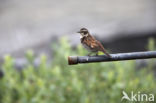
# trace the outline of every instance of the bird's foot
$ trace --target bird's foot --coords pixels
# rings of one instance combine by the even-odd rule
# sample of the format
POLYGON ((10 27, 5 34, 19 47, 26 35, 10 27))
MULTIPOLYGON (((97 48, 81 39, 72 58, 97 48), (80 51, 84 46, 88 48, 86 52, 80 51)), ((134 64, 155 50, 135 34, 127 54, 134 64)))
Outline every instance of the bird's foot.
POLYGON ((98 56, 98 53, 96 53, 96 56, 98 56))
POLYGON ((91 54, 89 54, 86 56, 91 56, 91 54))

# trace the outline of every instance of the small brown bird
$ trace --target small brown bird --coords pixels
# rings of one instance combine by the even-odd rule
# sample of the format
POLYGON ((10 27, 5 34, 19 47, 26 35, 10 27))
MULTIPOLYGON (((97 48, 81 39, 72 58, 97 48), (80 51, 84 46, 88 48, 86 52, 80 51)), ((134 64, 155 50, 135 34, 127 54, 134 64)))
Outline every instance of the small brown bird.
POLYGON ((88 55, 89 57, 92 53, 96 53, 96 55, 98 55, 98 51, 102 51, 104 53, 109 57, 111 57, 106 51, 101 43, 92 36, 91 36, 89 32, 86 28, 82 28, 81 30, 80 28, 80 31, 76 32, 81 34, 80 40, 82 44, 84 47, 85 48, 90 52, 88 55))

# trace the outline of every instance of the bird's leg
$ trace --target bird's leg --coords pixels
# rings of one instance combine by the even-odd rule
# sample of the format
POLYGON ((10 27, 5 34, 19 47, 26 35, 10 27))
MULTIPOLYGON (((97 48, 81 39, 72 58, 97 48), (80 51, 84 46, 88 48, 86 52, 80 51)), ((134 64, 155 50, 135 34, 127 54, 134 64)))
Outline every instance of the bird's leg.
POLYGON ((91 56, 92 52, 91 52, 87 55, 90 56, 91 56))
POLYGON ((98 56, 98 52, 96 52, 96 56, 98 56))

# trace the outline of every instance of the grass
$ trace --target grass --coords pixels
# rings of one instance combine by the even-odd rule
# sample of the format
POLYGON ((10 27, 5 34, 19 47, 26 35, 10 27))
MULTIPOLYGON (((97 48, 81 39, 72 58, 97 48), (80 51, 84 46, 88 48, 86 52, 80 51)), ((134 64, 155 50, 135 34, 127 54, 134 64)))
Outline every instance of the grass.
MULTIPOLYGON (((74 66, 69 66, 67 62, 67 57, 70 55, 85 55, 87 52, 79 45, 74 51, 71 47, 68 42, 69 41, 65 38, 60 39, 60 44, 56 44, 52 45, 54 51, 53 55, 53 61, 51 64, 47 64, 47 58, 44 54, 40 56, 41 64, 37 67, 33 66, 34 54, 32 51, 28 51, 25 57, 26 57, 29 62, 22 71, 18 71, 14 66, 14 59, 9 55, 5 56, 5 61, 3 65, 2 64, 2 69, 5 75, 4 77, 0 79, 0 103, 120 103, 122 96, 122 90, 129 94, 133 91, 136 93, 139 91, 142 93, 152 94, 156 94, 156 81, 154 77, 152 69, 153 65, 152 60, 148 65, 137 70, 137 66, 135 61, 110 62, 104 63, 82 64, 74 66), (61 46, 58 49, 58 45, 61 46)), ((149 49, 154 49, 154 41, 152 38, 149 43, 149 49)), ((123 103, 131 103, 130 101, 124 100, 123 103)))

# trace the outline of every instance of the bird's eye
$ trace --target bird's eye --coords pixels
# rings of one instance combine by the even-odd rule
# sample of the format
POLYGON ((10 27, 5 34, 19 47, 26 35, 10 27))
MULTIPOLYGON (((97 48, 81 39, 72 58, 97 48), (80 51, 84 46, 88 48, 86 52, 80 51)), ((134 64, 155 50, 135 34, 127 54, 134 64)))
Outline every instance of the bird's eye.
POLYGON ((85 31, 84 33, 86 36, 87 32, 87 31, 85 31))

